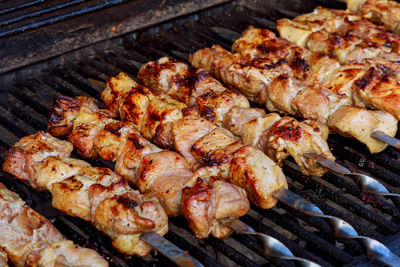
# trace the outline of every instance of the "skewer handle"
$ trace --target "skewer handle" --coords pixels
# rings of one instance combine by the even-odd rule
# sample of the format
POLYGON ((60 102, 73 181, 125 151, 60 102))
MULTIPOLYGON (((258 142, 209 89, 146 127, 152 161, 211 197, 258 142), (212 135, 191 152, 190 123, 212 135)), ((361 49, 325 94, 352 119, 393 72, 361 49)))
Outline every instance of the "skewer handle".
POLYGON ((225 222, 222 220, 221 222, 236 232, 236 233, 241 234, 255 235, 260 242, 262 246, 264 253, 272 258, 276 258, 296 261, 300 266, 309 267, 316 267, 320 266, 320 265, 306 259, 294 256, 290 250, 283 243, 276 239, 270 236, 256 231, 251 227, 241 221, 237 220, 231 220, 225 222))

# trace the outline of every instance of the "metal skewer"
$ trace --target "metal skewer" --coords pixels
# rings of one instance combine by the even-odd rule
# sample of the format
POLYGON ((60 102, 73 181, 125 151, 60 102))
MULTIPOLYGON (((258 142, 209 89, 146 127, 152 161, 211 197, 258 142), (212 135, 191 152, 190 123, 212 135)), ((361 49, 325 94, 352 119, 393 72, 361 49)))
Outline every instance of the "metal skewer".
POLYGON ((222 223, 230 228, 239 234, 255 235, 260 242, 262 246, 263 252, 267 255, 273 258, 277 258, 282 259, 296 261, 300 265, 306 267, 317 267, 321 265, 315 263, 309 260, 302 258, 294 256, 290 250, 283 243, 276 239, 270 236, 256 231, 251 227, 239 220, 234 220, 223 222, 225 221, 221 220, 222 223))
MULTIPOLYGON (((349 239, 357 239, 362 243, 367 253, 366 254, 369 258, 378 260, 390 266, 400 265, 400 258, 394 254, 384 245, 378 241, 366 236, 360 236, 354 228, 347 222, 339 218, 330 215, 326 215, 315 205, 307 201, 296 194, 284 188, 283 188, 273 194, 274 197, 288 206, 306 215, 319 217, 327 219, 331 226, 333 233, 336 238, 349 239)), ((237 220, 225 224, 235 231, 238 231, 239 233, 256 235, 263 240, 263 244, 268 248, 263 250, 268 256, 275 257, 280 257, 278 253, 271 253, 278 249, 281 253, 287 253, 285 249, 279 249, 279 245, 273 246, 273 240, 266 237, 263 234, 255 232, 252 228, 237 220)), ((91 79, 89 81, 93 87, 98 88, 102 85, 104 90, 105 85, 103 82, 91 79)), ((339 171, 345 172, 346 168, 332 161, 333 162, 325 162, 328 164, 336 164, 340 166, 339 171)), ((303 262, 305 265, 307 262, 303 262)))
POLYGON ((163 255, 170 259, 172 261, 179 266, 196 267, 200 267, 205 266, 198 261, 169 241, 155 232, 151 232, 145 233, 139 237, 163 255))
POLYGON ((400 194, 396 193, 392 193, 388 191, 388 190, 385 186, 375 179, 367 175, 360 173, 354 173, 345 167, 339 164, 334 161, 327 158, 323 154, 309 153, 302 154, 307 158, 316 160, 317 163, 327 168, 331 171, 335 173, 339 174, 353 178, 356 178, 356 181, 360 188, 362 192, 376 195, 389 196, 400 197, 400 194))

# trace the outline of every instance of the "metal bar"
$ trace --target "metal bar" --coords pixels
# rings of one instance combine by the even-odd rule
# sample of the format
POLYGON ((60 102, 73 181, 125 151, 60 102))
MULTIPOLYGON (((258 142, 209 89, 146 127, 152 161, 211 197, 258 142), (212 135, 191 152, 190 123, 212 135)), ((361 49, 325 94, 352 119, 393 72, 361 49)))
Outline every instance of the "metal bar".
POLYGON ((46 13, 60 9, 61 9, 84 2, 86 0, 72 0, 74 1, 64 3, 62 4, 43 9, 33 12, 19 16, 15 17, 2 21, 0 21, 0 26, 11 24, 19 21, 24 19, 31 18, 33 17, 42 15, 46 13))
POLYGON ((398 149, 400 149, 400 140, 385 134, 381 131, 377 130, 371 133, 371 136, 381 141, 394 147, 398 149))
POLYGON ((23 26, 0 32, 0 38, 18 33, 23 32, 30 29, 34 29, 42 26, 48 24, 58 22, 62 20, 76 16, 81 15, 99 10, 111 5, 115 5, 120 4, 127 1, 128 0, 112 0, 92 6, 74 11, 69 13, 64 14, 54 17, 46 19, 32 23, 24 25, 23 26))
POLYGON ((11 7, 6 9, 0 10, 0 15, 15 11, 28 7, 38 4, 46 2, 46 0, 36 0, 29 2, 16 6, 11 7))
POLYGON ((141 235, 141 239, 148 243, 150 245, 179 266, 198 267, 203 267, 204 265, 199 262, 195 259, 189 255, 184 253, 182 250, 158 234, 154 232, 148 232, 150 233, 145 233, 141 235))

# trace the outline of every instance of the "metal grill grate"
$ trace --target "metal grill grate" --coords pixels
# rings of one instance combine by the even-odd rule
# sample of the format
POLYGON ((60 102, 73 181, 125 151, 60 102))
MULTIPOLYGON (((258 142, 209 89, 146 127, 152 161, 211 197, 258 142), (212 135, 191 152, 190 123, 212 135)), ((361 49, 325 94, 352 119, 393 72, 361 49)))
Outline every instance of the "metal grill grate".
MULTIPOLYGON (((51 101, 56 94, 64 94, 72 96, 88 95, 99 99, 99 92, 91 87, 86 78, 102 80, 123 70, 135 77, 137 70, 131 60, 142 62, 153 60, 165 55, 178 58, 172 51, 190 52, 217 43, 229 49, 231 44, 213 32, 210 27, 218 26, 240 31, 251 25, 273 29, 275 19, 311 11, 316 5, 343 8, 340 3, 325 0, 312 2, 293 0, 284 2, 248 0, 225 4, 156 26, 90 46, 59 57, 5 74, 0 79, 1 92, 0 99, 0 153, 3 160, 8 148, 21 137, 45 128, 51 101)), ((396 254, 400 254, 400 206, 398 201, 363 195, 351 179, 327 173, 323 179, 303 176, 291 161, 287 161, 283 168, 289 182, 291 190, 319 206, 325 213, 340 217, 353 225, 360 234, 372 237, 387 244, 396 254)), ((300 214, 281 204, 270 210, 262 210, 253 206, 250 212, 241 219, 258 231, 266 233, 281 240, 297 255, 308 258, 325 266, 352 265, 366 261, 361 247, 356 241, 339 241, 332 238, 331 229, 325 221, 300 214)), ((208 266, 234 265, 257 266, 268 264, 294 266, 289 262, 267 258, 252 237, 234 235, 223 241, 213 238, 198 240, 191 233, 184 218, 172 218, 170 222, 170 230, 166 238, 208 266)), ((19 193, 32 207, 51 219, 62 232, 79 243, 95 248, 108 258, 114 266, 139 265, 174 266, 162 255, 153 255, 143 258, 134 257, 126 260, 112 247, 109 239, 81 220, 63 215, 51 207, 51 202, 48 194, 38 194, 27 186, 3 174, 6 185, 19 193)), ((332 135, 328 141, 334 154, 340 162, 355 170, 366 172, 377 178, 395 192, 400 192, 400 151, 389 147, 382 153, 370 155, 363 146, 354 141, 332 135)), ((90 162, 94 165, 111 165, 100 160, 90 162)))

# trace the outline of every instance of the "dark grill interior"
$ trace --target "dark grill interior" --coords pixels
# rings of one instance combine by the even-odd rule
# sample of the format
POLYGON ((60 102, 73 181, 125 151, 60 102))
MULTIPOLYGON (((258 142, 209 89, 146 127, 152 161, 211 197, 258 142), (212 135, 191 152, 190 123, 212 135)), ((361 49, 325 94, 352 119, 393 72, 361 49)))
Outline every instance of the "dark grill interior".
MULTIPOLYGON (((52 99, 57 93, 71 96, 86 95, 99 98, 99 91, 93 89, 87 79, 91 78, 104 81, 110 76, 123 71, 134 77, 138 71, 132 61, 145 62, 167 55, 182 60, 174 51, 189 52, 217 43, 229 49, 231 43, 213 32, 210 27, 217 26, 242 31, 249 25, 274 29, 274 21, 282 17, 292 17, 311 10, 318 5, 329 7, 344 8, 343 4, 327 0, 321 1, 263 1, 249 0, 223 4, 157 25, 102 42, 44 61, 4 73, 0 78, 0 153, 3 160, 9 147, 23 136, 45 129, 47 116, 52 99)), ((324 213, 339 217, 350 223, 362 235, 369 236, 387 244, 395 254, 400 255, 400 200, 363 195, 351 179, 328 173, 322 178, 302 176, 292 161, 287 161, 283 167, 292 191, 319 206, 324 213)), ((256 230, 277 238, 287 245, 295 255, 308 258, 324 266, 365 264, 366 258, 361 246, 356 241, 336 240, 332 237, 331 228, 324 220, 300 214, 281 204, 270 210, 262 210, 255 207, 241 219, 256 230)), ((191 233, 187 223, 183 218, 172 218, 170 222, 170 231, 165 237, 207 266, 234 265, 253 266, 266 265, 294 265, 289 262, 266 257, 253 237, 234 234, 224 241, 213 238, 198 240, 191 233)), ((109 238, 96 231, 93 226, 81 220, 63 215, 51 207, 51 196, 46 193, 38 193, 3 172, 1 179, 8 187, 17 192, 34 208, 50 219, 66 236, 79 243, 96 249, 111 261, 113 266, 149 266, 171 266, 175 265, 159 254, 153 254, 144 258, 133 257, 127 260, 112 247, 109 238)), ((354 141, 336 136, 331 136, 328 143, 339 162, 355 171, 368 173, 382 182, 393 192, 400 192, 400 151, 390 147, 380 154, 370 155, 364 146, 354 141)), ((0 25, 10 27, 17 18, 11 14, 36 6, 40 1, 25 2, 26 6, 13 11, 11 4, 0 11, 1 18, 0 25)), ((105 165, 112 167, 109 163, 98 160, 90 162, 94 165, 105 165)), ((124 1, 109 1, 115 3, 124 1)))

